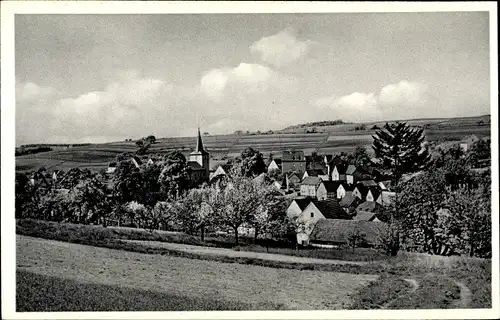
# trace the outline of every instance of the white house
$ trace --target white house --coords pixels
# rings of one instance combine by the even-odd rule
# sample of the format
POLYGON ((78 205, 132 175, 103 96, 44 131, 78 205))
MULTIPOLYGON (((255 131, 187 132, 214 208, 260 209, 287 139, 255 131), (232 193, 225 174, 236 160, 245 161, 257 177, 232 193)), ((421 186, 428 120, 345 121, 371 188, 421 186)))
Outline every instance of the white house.
POLYGON ((300 186, 300 192, 301 196, 303 196, 316 197, 316 193, 317 189, 321 182, 321 179, 318 177, 314 177, 310 176, 305 178, 302 182, 300 186))
POLYGON ((344 182, 345 183, 341 183, 337 189, 337 198, 339 199, 343 199, 341 198, 345 197, 348 192, 352 192, 354 189, 354 187, 344 182))
POLYGON ((281 159, 272 159, 272 160, 269 164, 267 170, 269 172, 274 171, 272 170, 277 170, 281 172, 281 159))
POLYGON ((109 163, 106 173, 107 172, 109 174, 113 174, 116 170, 117 163, 116 162, 113 162, 109 163))
POLYGON ((467 137, 460 142, 460 146, 464 152, 467 152, 473 144, 479 140, 481 140, 475 135, 471 135, 467 137))
POLYGON ((337 164, 339 165, 335 165, 332 171, 332 181, 346 181, 346 171, 347 167, 346 166, 342 164, 337 164))

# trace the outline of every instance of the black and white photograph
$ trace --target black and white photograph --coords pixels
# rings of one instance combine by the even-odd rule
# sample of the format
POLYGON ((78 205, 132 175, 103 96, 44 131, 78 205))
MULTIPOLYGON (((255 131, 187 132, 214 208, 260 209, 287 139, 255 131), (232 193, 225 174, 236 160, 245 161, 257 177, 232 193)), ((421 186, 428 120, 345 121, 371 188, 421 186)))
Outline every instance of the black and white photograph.
POLYGON ((2 1, 2 307, 5 319, 94 318, 202 317, 261 318, 434 318, 487 319, 500 317, 498 279, 498 66, 496 4, 491 2, 438 4, 398 3, 388 4, 362 3, 316 3, 156 2, 139 3, 60 1, 49 3, 2 1))

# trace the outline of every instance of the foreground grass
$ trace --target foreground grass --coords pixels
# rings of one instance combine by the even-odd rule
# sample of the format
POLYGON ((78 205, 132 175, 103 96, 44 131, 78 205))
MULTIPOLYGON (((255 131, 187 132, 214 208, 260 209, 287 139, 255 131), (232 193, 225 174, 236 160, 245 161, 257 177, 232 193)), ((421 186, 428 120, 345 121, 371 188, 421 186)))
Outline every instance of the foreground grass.
POLYGON ((95 245, 96 242, 112 242, 118 240, 134 240, 155 241, 213 247, 229 248, 235 250, 242 251, 265 252, 311 258, 356 261, 376 261, 389 258, 381 252, 373 249, 357 248, 354 253, 350 248, 328 249, 315 248, 298 250, 286 247, 287 243, 281 242, 271 242, 271 246, 266 249, 264 240, 259 239, 258 241, 261 245, 252 244, 253 239, 241 238, 240 245, 235 245, 232 237, 214 236, 210 236, 203 242, 197 237, 181 233, 153 232, 149 232, 142 229, 105 227, 94 225, 83 225, 51 222, 39 220, 21 219, 16 221, 16 231, 18 234, 76 243, 95 245))
MULTIPOLYGON (((289 263, 247 258, 206 255, 154 247, 121 241, 121 239, 159 241, 198 245, 203 245, 198 238, 181 234, 151 233, 139 230, 106 228, 95 226, 72 225, 30 220, 17 220, 16 233, 23 235, 135 252, 183 257, 193 259, 212 260, 221 262, 254 265, 277 268, 339 272, 358 274, 379 274, 383 280, 375 282, 355 297, 355 308, 378 308, 398 294, 404 296, 408 290, 408 285, 401 279, 410 278, 420 280, 421 286, 414 294, 415 298, 391 304, 391 308, 427 308, 431 306, 437 308, 449 308, 451 301, 456 300, 457 288, 449 279, 453 279, 464 283, 471 291, 471 308, 491 308, 491 261, 486 259, 476 259, 464 257, 444 257, 400 252, 397 257, 386 257, 382 260, 366 259, 370 262, 365 266, 349 265, 333 265, 289 263)), ((302 256, 315 258, 340 259, 345 260, 340 251, 323 249, 306 251, 297 251, 284 248, 270 248, 269 252, 302 256)), ((264 247, 242 246, 236 250, 265 251, 264 247)), ((204 245, 216 246, 216 242, 209 242, 204 245)), ((357 250, 356 254, 362 255, 364 250, 357 250)))
POLYGON ((205 311, 228 310, 277 310, 284 309, 282 305, 267 303, 261 303, 256 305, 230 301, 224 301, 207 298, 193 298, 166 293, 125 288, 116 286, 82 283, 72 280, 46 276, 24 271, 16 271, 16 312, 47 311, 51 312, 64 311, 138 311, 142 310, 155 311, 177 311, 194 310, 205 311))

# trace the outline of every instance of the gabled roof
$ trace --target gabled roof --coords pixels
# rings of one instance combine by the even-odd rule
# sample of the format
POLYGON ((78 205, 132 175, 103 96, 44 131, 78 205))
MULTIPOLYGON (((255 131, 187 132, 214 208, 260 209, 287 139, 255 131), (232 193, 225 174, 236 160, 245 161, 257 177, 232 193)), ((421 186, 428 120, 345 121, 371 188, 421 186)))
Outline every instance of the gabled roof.
POLYGON ((386 226, 386 224, 382 222, 351 220, 329 219, 320 219, 316 224, 310 236, 311 241, 335 243, 348 243, 349 235, 357 230, 361 233, 365 235, 366 240, 369 244, 374 245, 378 243, 379 234, 383 232, 386 226))
POLYGON ((308 176, 312 176, 316 177, 320 175, 324 175, 326 173, 321 169, 307 169, 306 171, 308 175, 308 176))
POLYGON ((274 162, 275 162, 278 167, 280 167, 282 162, 283 161, 279 158, 275 158, 277 159, 272 159, 271 163, 274 162))
POLYGON ((301 185, 311 185, 316 186, 320 184, 322 180, 318 177, 312 176, 307 176, 301 183, 301 185))
POLYGON ((337 164, 333 167, 335 168, 336 167, 339 174, 345 174, 348 166, 344 163, 339 163, 341 164, 337 164))
POLYGON ((358 183, 370 188, 371 187, 378 187, 378 184, 373 180, 366 180, 362 181, 359 181, 358 183))
POLYGON ((349 184, 345 182, 341 182, 341 184, 345 191, 353 191, 355 187, 354 185, 349 184))
POLYGON ((361 201, 358 197, 355 196, 351 193, 349 193, 341 199, 339 203, 341 207, 346 208, 353 206, 358 206, 361 201))
POLYGON ((343 164, 344 162, 340 156, 338 155, 334 155, 336 156, 332 156, 329 161, 328 164, 333 167, 336 165, 343 164))
POLYGON ((328 154, 326 155, 324 155, 323 158, 324 160, 326 157, 326 163, 328 163, 332 160, 333 156, 334 155, 328 154))
POLYGON ((361 211, 370 212, 380 212, 383 208, 383 206, 378 203, 374 201, 366 201, 362 203, 358 205, 358 206, 356 209, 357 212, 361 211))
POLYGON ((375 219, 376 217, 376 213, 367 211, 363 211, 359 210, 353 218, 353 220, 367 221, 371 221, 375 219))
POLYGON ((294 202, 297 204, 301 211, 305 211, 303 210, 311 203, 312 199, 310 198, 295 198, 297 199, 293 199, 293 203, 294 202))
POLYGON ((472 143, 476 141, 481 140, 474 134, 470 135, 469 135, 465 137, 461 140, 461 143, 472 143))
POLYGON ((356 166, 355 166, 351 164, 349 165, 348 166, 346 170, 346 174, 351 175, 356 171, 356 166))
POLYGON ((338 187, 342 184, 341 183, 337 181, 323 181, 320 183, 324 185, 326 190, 328 193, 333 192, 337 192, 338 187))
POLYGON ((326 200, 312 200, 312 204, 321 212, 326 219, 351 219, 349 215, 343 210, 339 203, 336 199, 330 199, 326 200))
POLYGON ((384 186, 386 190, 390 190, 392 185, 392 181, 390 180, 379 181, 379 186, 383 189, 381 185, 383 185, 384 186))

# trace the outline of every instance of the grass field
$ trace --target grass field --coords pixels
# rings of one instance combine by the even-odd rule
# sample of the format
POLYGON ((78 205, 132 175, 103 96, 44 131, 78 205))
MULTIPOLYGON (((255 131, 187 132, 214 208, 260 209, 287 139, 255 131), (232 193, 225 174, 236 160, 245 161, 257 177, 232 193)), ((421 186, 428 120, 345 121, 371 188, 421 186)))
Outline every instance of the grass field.
MULTIPOLYGON (((380 122, 365 124, 367 129, 362 131, 354 131, 354 127, 359 124, 344 124, 336 126, 317 127, 319 133, 305 133, 303 128, 277 131, 271 134, 231 135, 208 135, 203 137, 205 147, 209 150, 214 167, 224 156, 237 157, 244 148, 251 147, 261 151, 266 157, 271 153, 278 156, 281 151, 292 148, 302 150, 307 154, 314 152, 321 154, 328 154, 344 152, 353 152, 357 146, 364 146, 371 152, 372 139, 371 135, 375 132, 371 129, 374 124, 381 128, 384 123, 380 122)), ((30 171, 42 167, 67 170, 73 167, 87 168, 93 171, 98 171, 107 167, 108 162, 113 161, 118 154, 125 152, 136 152, 135 141, 121 141, 109 143, 79 146, 64 150, 58 150, 16 157, 16 171, 30 171)), ((475 134, 481 137, 490 135, 489 115, 480 117, 441 119, 418 119, 406 121, 411 125, 419 126, 428 125, 425 131, 428 141, 458 141, 470 134, 475 134), (486 124, 480 126, 476 123, 482 119, 486 124)), ((187 156, 194 148, 196 144, 196 137, 177 137, 175 138, 159 138, 149 151, 153 153, 164 153, 174 150, 179 150, 187 156)))
MULTIPOLYGON (((171 240, 194 244, 200 243, 197 238, 179 234, 171 234, 159 232, 152 233, 140 230, 104 228, 96 226, 81 226, 42 222, 33 220, 18 220, 15 233, 69 242, 87 244, 95 246, 122 250, 124 256, 133 253, 146 253, 153 256, 181 257, 193 259, 200 260, 226 264, 229 263, 244 266, 257 266, 300 271, 315 271, 339 273, 377 275, 381 277, 367 286, 362 286, 352 297, 352 308, 360 309, 399 308, 451 308, 457 306, 459 293, 457 293, 458 283, 466 288, 468 295, 465 307, 476 308, 491 308, 491 261, 486 259, 478 259, 463 257, 444 257, 421 254, 400 252, 397 257, 387 257, 377 260, 372 258, 360 265, 351 265, 277 262, 220 255, 206 255, 167 249, 159 247, 125 242, 119 239, 131 239, 155 241, 171 240), (416 288, 411 288, 402 279, 410 279, 418 284, 416 288)), ((333 259, 343 252, 335 250, 313 251, 299 251, 300 256, 333 259)), ((294 250, 281 249, 277 248, 277 253, 293 255, 294 250)), ((218 246, 224 242, 220 240, 207 244, 213 246, 218 246)), ((367 252, 356 250, 356 254, 363 257, 367 252)), ((234 249, 247 251, 251 248, 247 246, 234 249)), ((254 250, 264 251, 266 248, 256 246, 254 250)), ((57 242, 62 247, 71 245, 57 242)), ((345 256, 353 260, 362 260, 351 257, 345 256)), ((72 257, 73 253, 67 253, 72 257)))
MULTIPOLYGON (((364 286, 378 277, 369 275, 273 268, 252 265, 230 264, 205 260, 198 260, 194 264, 192 259, 168 256, 143 254, 47 240, 17 236, 17 271, 33 273, 45 277, 49 276, 65 280, 145 291, 156 292, 174 296, 197 300, 193 306, 183 305, 184 310, 197 310, 197 305, 211 305, 204 301, 208 298, 221 302, 220 307, 243 304, 255 309, 277 308, 310 310, 321 309, 347 309, 351 302, 350 296, 364 286)), ((80 293, 75 296, 70 286, 60 292, 50 284, 46 289, 49 296, 62 296, 78 298, 80 293)), ((113 296, 97 296, 91 291, 83 292, 88 298, 93 296, 95 300, 113 299, 113 296)), ((30 294, 18 296, 19 303, 23 305, 29 304, 30 294)), ((38 279, 27 279, 27 286, 38 279)), ((50 302, 45 302, 47 307, 51 307, 50 302)), ((128 299, 133 302, 135 295, 128 299)))

